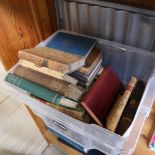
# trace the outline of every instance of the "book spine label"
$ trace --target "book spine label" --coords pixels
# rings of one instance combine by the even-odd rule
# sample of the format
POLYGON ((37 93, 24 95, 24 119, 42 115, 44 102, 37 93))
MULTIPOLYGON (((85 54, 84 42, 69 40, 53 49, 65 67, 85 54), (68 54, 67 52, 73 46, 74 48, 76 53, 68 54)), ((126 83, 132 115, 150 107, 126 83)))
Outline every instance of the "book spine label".
POLYGON ((114 132, 115 132, 117 126, 121 117, 125 107, 131 94, 131 93, 133 90, 137 82, 137 78, 133 77, 132 77, 122 97, 119 97, 116 101, 116 102, 113 107, 107 119, 106 128, 114 132))
POLYGON ((68 72, 68 68, 67 65, 56 61, 45 59, 47 58, 43 58, 33 54, 22 51, 19 51, 18 56, 20 59, 23 59, 31 62, 41 67, 47 67, 51 69, 59 72, 64 73, 68 72))

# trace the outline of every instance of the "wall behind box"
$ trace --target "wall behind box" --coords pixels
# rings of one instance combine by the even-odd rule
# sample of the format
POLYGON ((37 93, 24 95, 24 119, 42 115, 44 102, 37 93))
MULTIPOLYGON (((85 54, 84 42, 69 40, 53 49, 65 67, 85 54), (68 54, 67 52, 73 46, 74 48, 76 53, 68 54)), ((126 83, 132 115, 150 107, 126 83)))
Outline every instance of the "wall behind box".
POLYGON ((56 13, 55 9, 54 0, 20 0, 20 2, 17 0, 6 0, 4 1, 0 1, 0 34, 1 38, 0 45, 0 59, 2 63, 7 70, 13 65, 17 62, 18 57, 17 56, 19 50, 25 48, 29 48, 33 47, 38 43, 46 38, 50 35, 57 30, 57 24, 56 13))

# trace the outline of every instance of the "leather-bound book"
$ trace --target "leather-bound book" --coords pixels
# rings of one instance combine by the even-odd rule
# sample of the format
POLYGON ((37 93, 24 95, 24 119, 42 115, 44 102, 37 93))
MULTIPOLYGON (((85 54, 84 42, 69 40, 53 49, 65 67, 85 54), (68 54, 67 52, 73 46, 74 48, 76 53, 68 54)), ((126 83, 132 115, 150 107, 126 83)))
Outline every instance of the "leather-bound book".
POLYGON ((124 110, 130 96, 137 82, 138 81, 136 77, 131 77, 131 80, 130 80, 124 93, 122 96, 119 95, 109 115, 108 116, 106 124, 106 128, 114 132, 115 132, 117 126, 124 110))
POLYGON ((25 79, 15 75, 11 73, 8 73, 6 77, 5 76, 5 81, 6 81, 14 85, 19 88, 20 88, 30 93, 35 96, 45 100, 49 102, 51 102, 57 105, 64 106, 72 109, 76 109, 76 107, 78 103, 63 96, 55 92, 44 87, 40 85, 25 79))
POLYGON ((54 70, 50 69, 46 67, 42 67, 38 66, 33 63, 32 62, 21 59, 19 60, 19 64, 25 67, 36 71, 50 76, 52 77, 56 77, 55 78, 69 82, 75 85, 77 84, 78 80, 77 80, 74 78, 66 74, 64 74, 60 72, 58 72, 54 70))
POLYGON ((140 102, 142 96, 145 88, 145 83, 142 81, 138 81, 133 91, 125 108, 119 123, 116 130, 116 133, 120 135, 123 135, 127 129, 128 129, 132 122, 134 118, 140 102))
POLYGON ((105 126, 107 117, 113 105, 115 100, 118 95, 122 85, 117 75, 112 68, 113 67, 106 67, 101 74, 97 79, 96 81, 82 100, 81 104, 94 120, 97 124, 101 126, 105 126))
POLYGON ((77 101, 81 98, 83 92, 76 86, 65 81, 61 80, 55 78, 42 73, 36 71, 28 68, 26 68, 20 65, 19 65, 14 69, 13 73, 18 76, 33 82, 52 90, 59 93, 64 96, 74 100, 77 101))

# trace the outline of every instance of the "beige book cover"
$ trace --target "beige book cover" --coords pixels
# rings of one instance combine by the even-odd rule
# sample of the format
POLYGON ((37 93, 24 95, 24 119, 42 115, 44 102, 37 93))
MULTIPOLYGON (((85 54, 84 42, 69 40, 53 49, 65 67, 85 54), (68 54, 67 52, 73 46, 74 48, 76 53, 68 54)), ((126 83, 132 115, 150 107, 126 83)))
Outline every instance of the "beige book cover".
POLYGON ((39 72, 50 76, 52 77, 56 77, 55 78, 69 82, 75 85, 76 85, 78 81, 74 78, 68 75, 64 74, 60 72, 58 72, 54 70, 52 70, 46 67, 40 67, 29 61, 24 60, 20 59, 22 60, 19 60, 19 64, 25 67, 39 72))
POLYGON ((118 96, 118 97, 107 119, 106 126, 106 128, 114 132, 115 132, 117 126, 124 110, 126 105, 133 90, 137 82, 138 81, 136 77, 131 77, 131 78, 125 91, 123 95, 124 96, 118 96))
POLYGON ((81 58, 81 56, 75 55, 70 53, 62 52, 64 51, 59 51, 55 49, 44 47, 35 47, 37 48, 26 49, 20 50, 18 53, 18 57, 21 59, 23 59, 31 62, 41 67, 46 67, 56 71, 60 72, 64 74, 72 72, 80 68, 81 66, 82 65, 78 65, 81 63, 82 59, 84 64, 84 59, 81 58))

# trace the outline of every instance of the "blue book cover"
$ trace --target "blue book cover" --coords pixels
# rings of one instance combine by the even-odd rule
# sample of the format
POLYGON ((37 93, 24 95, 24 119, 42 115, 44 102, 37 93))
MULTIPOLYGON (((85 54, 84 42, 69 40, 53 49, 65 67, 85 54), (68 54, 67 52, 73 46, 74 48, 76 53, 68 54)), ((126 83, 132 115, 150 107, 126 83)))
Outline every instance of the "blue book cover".
POLYGON ((96 41, 95 39, 89 38, 84 36, 76 35, 65 32, 58 32, 46 45, 46 47, 52 48, 66 52, 73 54, 83 56, 81 57, 86 57, 89 53, 91 49, 94 45, 96 41))

